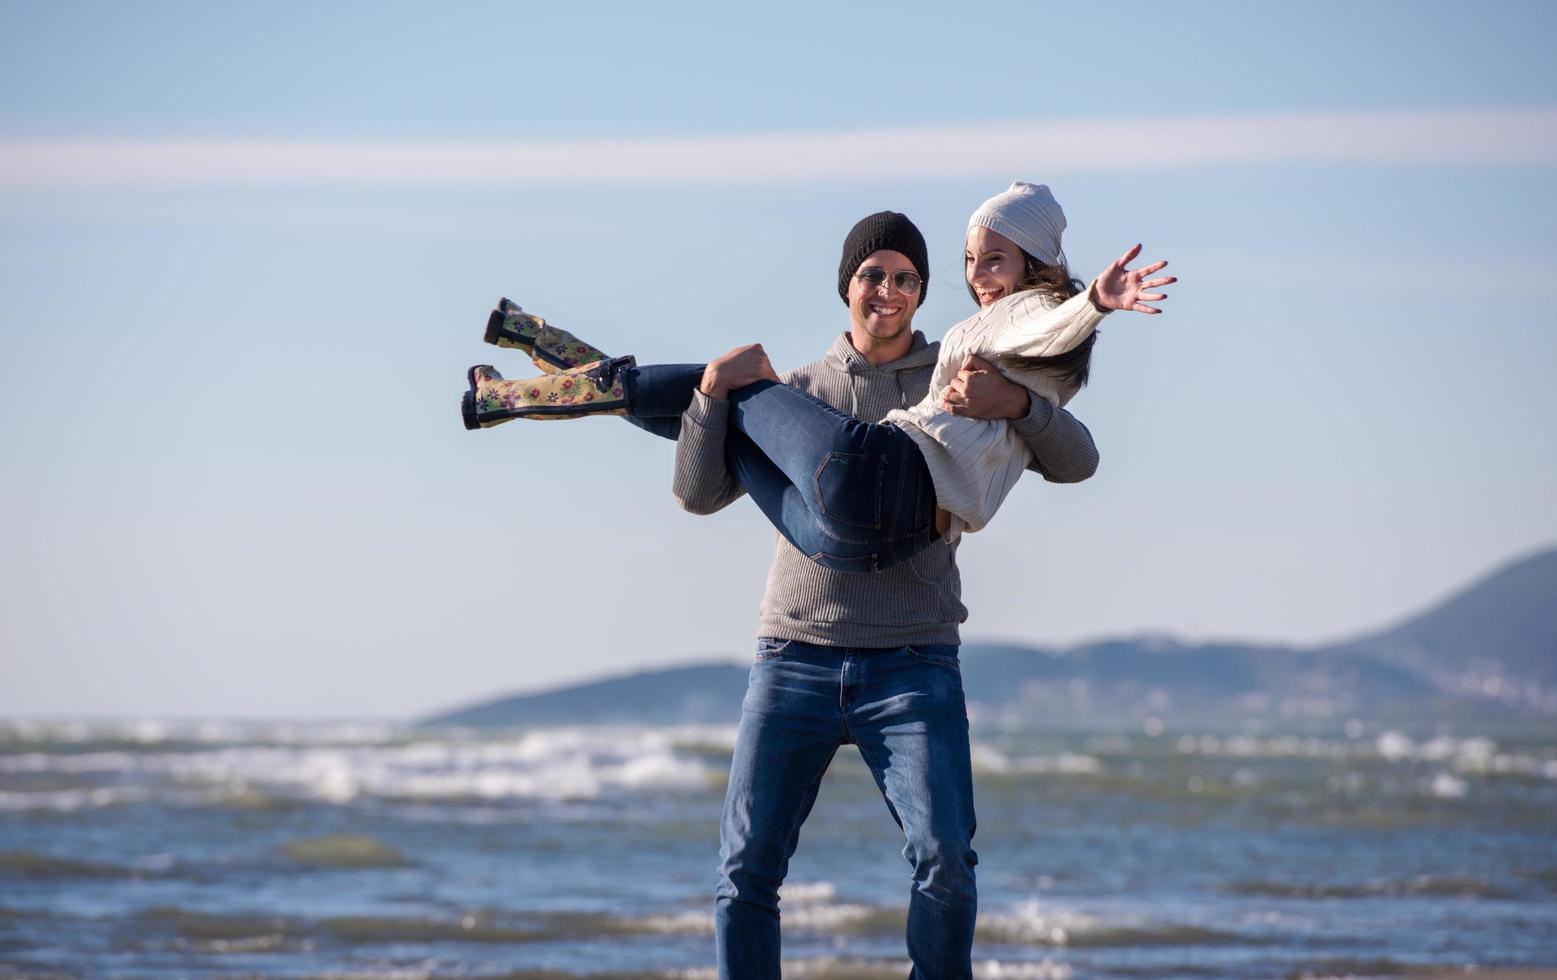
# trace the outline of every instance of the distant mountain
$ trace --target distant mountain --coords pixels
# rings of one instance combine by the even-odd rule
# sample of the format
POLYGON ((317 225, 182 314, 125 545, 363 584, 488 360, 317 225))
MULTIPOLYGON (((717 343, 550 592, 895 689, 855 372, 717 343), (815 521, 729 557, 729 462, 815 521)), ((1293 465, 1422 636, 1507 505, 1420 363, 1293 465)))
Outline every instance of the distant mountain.
POLYGON ((1557 549, 1544 551, 1505 566, 1430 609, 1385 630, 1328 648, 1333 651, 1358 654, 1407 667, 1432 677, 1441 690, 1462 692, 1473 686, 1495 697, 1506 687, 1533 685, 1547 689, 1557 686, 1557 549))
MULTIPOLYGON (((1428 610, 1390 628, 1350 641, 1309 649, 1231 642, 1191 645, 1166 637, 1118 638, 1060 650, 1013 645, 969 643, 962 650, 962 673, 970 710, 986 719, 1019 723, 1083 724, 1147 718, 1233 721, 1253 716, 1295 720, 1471 717, 1515 710, 1557 717, 1557 548, 1505 566, 1428 610)), ((424 720, 429 725, 498 726, 622 723, 732 723, 738 718, 748 668, 721 663, 643 672, 540 693, 498 698, 424 720)))
POLYGON ((1143 717, 1276 715, 1291 718, 1401 715, 1439 698, 1439 691, 1425 678, 1411 670, 1359 655, 1237 643, 1185 644, 1171 639, 1147 637, 1096 642, 1060 652, 970 644, 964 648, 963 675, 967 698, 990 714, 1018 723, 1038 719, 1051 722, 1105 721, 1121 716, 1143 717))
POLYGON ((689 666, 631 674, 539 693, 505 697, 427 718, 422 724, 482 727, 617 723, 676 724, 726 723, 737 717, 746 687, 747 670, 732 663, 689 666))

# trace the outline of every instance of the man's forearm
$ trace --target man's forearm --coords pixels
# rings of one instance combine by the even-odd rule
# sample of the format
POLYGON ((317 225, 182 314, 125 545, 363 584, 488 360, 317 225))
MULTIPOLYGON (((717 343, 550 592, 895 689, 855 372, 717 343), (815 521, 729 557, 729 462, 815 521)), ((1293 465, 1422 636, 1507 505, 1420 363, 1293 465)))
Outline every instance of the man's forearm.
POLYGON ((1087 427, 1063 408, 1054 407, 1046 398, 1033 396, 1027 416, 1011 420, 1011 424, 1035 456, 1028 468, 1039 473, 1049 482, 1066 483, 1081 482, 1091 477, 1098 468, 1099 453, 1087 427))
POLYGON ((673 493, 684 510, 704 516, 718 511, 744 494, 744 489, 728 471, 725 455, 729 402, 708 397, 700 392, 695 394, 691 404, 682 417, 681 433, 677 442, 676 463, 673 481, 673 493))

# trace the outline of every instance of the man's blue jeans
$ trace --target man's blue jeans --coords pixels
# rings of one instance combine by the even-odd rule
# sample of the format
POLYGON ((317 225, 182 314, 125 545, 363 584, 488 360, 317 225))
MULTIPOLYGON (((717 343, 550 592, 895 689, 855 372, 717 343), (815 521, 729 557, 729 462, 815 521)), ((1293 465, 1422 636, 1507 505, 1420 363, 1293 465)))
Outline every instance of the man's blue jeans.
POLYGON ((915 980, 969 979, 976 908, 973 795, 967 718, 956 645, 885 648, 831 647, 761 638, 745 698, 721 826, 721 867, 714 915, 720 980, 776 980, 780 975, 780 920, 777 894, 824 773, 840 744, 856 743, 907 840, 903 853, 913 869, 906 938, 915 980))

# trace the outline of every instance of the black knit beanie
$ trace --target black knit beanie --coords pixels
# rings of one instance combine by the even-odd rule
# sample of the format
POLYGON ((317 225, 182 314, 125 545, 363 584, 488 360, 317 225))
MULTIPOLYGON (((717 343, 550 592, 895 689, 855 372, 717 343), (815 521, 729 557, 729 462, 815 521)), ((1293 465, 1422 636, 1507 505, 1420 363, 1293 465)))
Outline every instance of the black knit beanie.
POLYGON ((898 212, 882 211, 860 220, 852 229, 844 242, 838 276, 838 292, 847 305, 849 284, 860 265, 868 256, 879 250, 897 251, 909 259, 923 281, 915 308, 921 305, 927 292, 929 276, 927 248, 924 237, 908 217, 898 212))

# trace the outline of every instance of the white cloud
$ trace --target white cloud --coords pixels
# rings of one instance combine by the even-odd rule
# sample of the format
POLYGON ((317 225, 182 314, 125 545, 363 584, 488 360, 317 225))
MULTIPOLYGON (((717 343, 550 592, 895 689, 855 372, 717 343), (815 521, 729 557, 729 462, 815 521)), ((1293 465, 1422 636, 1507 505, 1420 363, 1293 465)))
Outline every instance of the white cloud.
POLYGON ((1557 164, 1557 109, 1510 109, 1122 119, 1062 119, 829 133, 779 133, 678 139, 510 142, 440 141, 311 141, 198 139, 152 140, 0 140, 0 187, 182 185, 562 185, 604 181, 643 184, 848 181, 862 179, 1002 176, 1014 172, 1112 172, 1297 162, 1504 165, 1557 164))

